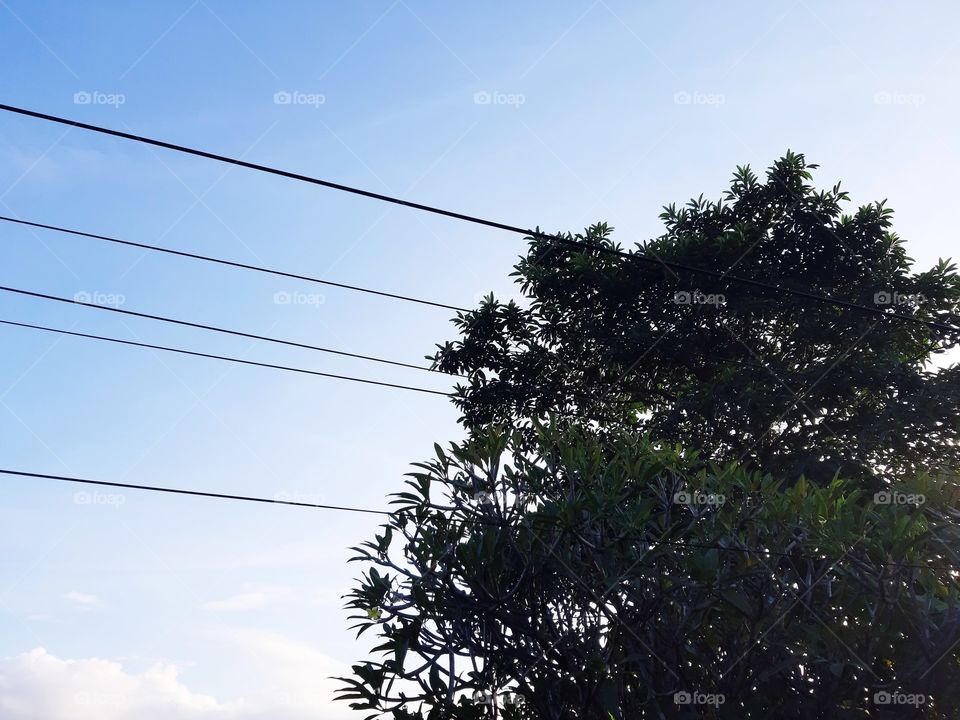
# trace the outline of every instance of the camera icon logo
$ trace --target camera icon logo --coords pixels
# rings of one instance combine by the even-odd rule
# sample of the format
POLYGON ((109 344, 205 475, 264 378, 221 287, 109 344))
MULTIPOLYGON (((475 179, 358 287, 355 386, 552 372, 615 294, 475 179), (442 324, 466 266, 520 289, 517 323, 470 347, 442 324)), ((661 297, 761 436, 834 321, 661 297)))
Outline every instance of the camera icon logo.
POLYGON ((488 492, 484 491, 477 491, 473 496, 473 501, 478 505, 488 505, 492 504, 493 500, 492 496, 488 492))
POLYGON ((873 99, 875 104, 882 105, 889 105, 893 102, 893 97, 891 93, 887 91, 880 91, 875 93, 873 99))

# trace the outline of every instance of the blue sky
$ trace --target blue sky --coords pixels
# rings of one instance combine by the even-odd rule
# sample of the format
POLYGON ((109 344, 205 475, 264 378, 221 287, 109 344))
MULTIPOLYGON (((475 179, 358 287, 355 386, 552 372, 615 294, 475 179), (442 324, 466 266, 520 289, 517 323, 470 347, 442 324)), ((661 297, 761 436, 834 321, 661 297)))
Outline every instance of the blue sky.
MULTIPOLYGON (((6 71, 0 77, 2 102, 169 140, 526 227, 571 231, 605 219, 623 244, 658 234, 660 206, 698 194, 719 197, 737 163, 763 168, 790 147, 822 165, 816 181, 826 187, 842 179, 855 204, 888 197, 900 232, 921 268, 954 253, 955 169, 960 161, 957 8, 952 2, 877 7, 867 2, 630 3, 613 0, 455 5, 434 1, 80 3, 1 0, 0 33, 6 71)), ((299 718, 318 707, 323 718, 352 717, 327 702, 329 685, 317 679, 344 670, 367 646, 352 640, 340 600, 359 568, 344 565, 349 546, 370 537, 377 520, 356 515, 128 493, 108 504, 77 504, 75 486, 6 477, 0 521, 0 707, 11 718, 299 718)), ((280 492, 335 504, 381 508, 412 462, 428 457, 433 443, 460 438, 455 411, 441 398, 0 327, 0 455, 3 467, 114 480, 273 496, 280 492)), ((505 297, 514 291, 508 277, 523 238, 269 176, 3 113, 0 117, 0 213, 463 305, 490 291, 505 297)), ((5 225, 0 228, 0 283, 67 296, 85 292, 123 297, 123 307, 417 363, 453 333, 448 312, 5 225), (320 294, 305 305, 279 305, 277 292, 320 294)), ((449 387, 442 377, 5 295, 0 317, 439 389, 449 387)))

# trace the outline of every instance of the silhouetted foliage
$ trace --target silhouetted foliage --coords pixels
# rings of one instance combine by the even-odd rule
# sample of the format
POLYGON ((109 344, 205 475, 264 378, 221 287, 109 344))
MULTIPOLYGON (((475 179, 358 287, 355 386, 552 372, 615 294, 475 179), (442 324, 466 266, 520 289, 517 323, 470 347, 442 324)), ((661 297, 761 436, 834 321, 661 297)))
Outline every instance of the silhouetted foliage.
POLYGON ((958 539, 956 479, 922 477, 874 501, 853 483, 838 480, 823 488, 801 481, 789 486, 733 466, 707 467, 695 456, 623 432, 599 441, 592 431, 551 429, 538 434, 535 455, 497 434, 443 450, 414 472, 381 536, 355 549, 368 570, 348 599, 358 630, 379 635, 378 658, 354 665, 354 678, 345 678, 344 697, 376 716, 466 720, 494 717, 487 698, 499 698, 499 717, 550 720, 578 718, 769 718, 774 707, 777 718, 956 717, 960 701, 960 602, 956 574, 958 539), (876 693, 923 699, 921 705, 886 706, 876 693))
MULTIPOLYGON (((553 412, 596 419, 602 426, 629 427, 692 448, 717 461, 736 460, 788 480, 805 476, 822 484, 835 477, 886 479, 939 467, 960 467, 960 369, 933 370, 924 364, 932 354, 958 346, 960 334, 864 313, 611 254, 561 245, 552 239, 537 236, 514 272, 530 307, 486 299, 476 311, 458 317, 461 338, 443 345, 433 360, 439 369, 469 376, 457 399, 466 427, 477 428, 504 421, 519 423, 553 412)), ((847 196, 838 185, 827 191, 815 191, 804 155, 789 153, 770 168, 763 183, 748 167, 739 168, 723 201, 692 200, 684 209, 669 205, 662 215, 667 232, 637 249, 650 257, 832 296, 868 306, 960 326, 960 281, 953 265, 943 260, 927 272, 913 273, 902 241, 891 230, 892 211, 881 202, 864 206, 851 216, 841 211, 847 196)), ((605 223, 570 238, 601 248, 619 249, 605 223)))
POLYGON ((455 397, 469 438, 417 466, 380 535, 355 549, 365 571, 347 600, 359 632, 376 634, 375 658, 356 664, 341 693, 354 707, 401 720, 626 720, 634 718, 960 718, 960 488, 960 366, 934 369, 930 358, 960 344, 960 333, 889 316, 894 313, 957 327, 960 323, 960 276, 947 260, 916 274, 882 202, 844 215, 842 190, 815 191, 805 157, 788 152, 762 180, 740 167, 724 200, 664 209, 665 234, 621 257, 605 223, 568 238, 587 244, 579 249, 538 234, 515 269, 526 306, 487 297, 477 310, 457 317, 460 338, 439 347, 435 367, 468 376, 455 397), (742 284, 734 275, 883 309, 879 316, 742 284), (669 268, 656 260, 729 272, 719 280, 669 268))

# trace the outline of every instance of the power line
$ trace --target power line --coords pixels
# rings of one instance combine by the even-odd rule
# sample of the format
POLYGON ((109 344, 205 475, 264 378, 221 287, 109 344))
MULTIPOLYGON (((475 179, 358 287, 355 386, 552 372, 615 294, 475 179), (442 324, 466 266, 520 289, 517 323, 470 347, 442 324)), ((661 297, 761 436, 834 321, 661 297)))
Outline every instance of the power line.
POLYGON ((392 514, 387 511, 333 505, 308 503, 290 500, 209 492, 175 488, 94 480, 63 476, 4 469, 0 469, 1 474, 43 479, 48 479, 73 483, 157 492, 164 493, 251 502, 335 510, 368 514, 387 515, 392 514))
POLYGON ((232 267, 344 289, 415 303, 447 309, 459 312, 469 312, 469 309, 453 305, 372 289, 264 267, 148 244, 47 224, 0 215, 0 221, 8 222, 113 243, 232 267))
POLYGON ((72 336, 99 340, 113 343, 159 350, 186 355, 273 369, 310 375, 350 381, 373 385, 382 386, 450 397, 451 393, 411 386, 335 374, 294 367, 261 362, 188 350, 183 349, 84 333, 43 326, 0 319, 0 324, 25 328, 72 336))
MULTIPOLYGON (((631 253, 596 245, 423 204, 201 150, 7 105, 0 104, 2 110, 147 144, 276 175, 460 220, 528 236, 539 237, 591 252, 598 252, 660 265, 676 270, 698 274, 828 304, 869 314, 924 325, 933 329, 958 332, 960 328, 951 325, 884 310, 824 295, 658 258, 639 252, 631 253)), ((3 324, 243 364, 447 396, 444 392, 204 353, 4 320, 0 320, 3 324)), ((381 292, 194 254, 0 216, 2 220, 238 267, 465 312, 464 308, 381 292)), ((5 470, 1 473, 115 487, 257 502, 294 505, 390 515, 389 512, 323 505, 139 485, 105 482, 5 470)), ((166 318, 101 306, 92 306, 148 318, 258 339, 425 370, 429 368, 348 353, 166 318)), ((787 556, 789 554, 755 549, 673 543, 665 543, 685 547, 759 553, 787 556)), ((87 305, 78 301, 9 288, 0 289, 59 301, 87 305)), ((887 563, 882 564, 909 567, 930 567, 887 563)))
MULTIPOLYGON (((348 506, 318 504, 282 499, 219 493, 186 489, 96 480, 66 476, 6 469, 0 469, 0 474, 73 483, 201 497, 259 503, 283 505, 350 512, 392 516, 395 512, 348 506)), ((806 554, 792 555, 787 552, 774 551, 761 548, 738 547, 665 540, 659 540, 645 543, 649 551, 660 545, 665 545, 690 549, 701 549, 743 553, 821 560, 826 559, 819 556, 806 554)), ((931 565, 889 562, 871 563, 877 566, 925 569, 938 569, 931 565)), ((508 526, 501 522, 496 522, 485 517, 474 517, 477 524, 503 528, 508 526)))
POLYGON ((3 104, 0 104, 0 110, 11 112, 52 122, 126 139, 263 172, 317 185, 427 212, 513 232, 528 233, 524 229, 514 226, 436 207, 410 201, 334 182, 213 153, 189 147, 60 117, 3 104))
POLYGON ((338 350, 250 333, 156 315, 87 302, 75 299, 4 286, 0 285, 0 291, 65 303, 116 313, 155 320, 162 322, 200 329, 294 347, 365 360, 407 368, 431 372, 441 372, 428 367, 338 350))
POLYGON ((665 260, 639 252, 632 253, 564 238, 559 236, 534 233, 535 235, 560 242, 583 250, 602 253, 662 266, 675 270, 708 276, 725 281, 759 288, 783 294, 788 294, 845 309, 855 310, 884 318, 901 320, 949 332, 960 332, 960 327, 934 321, 930 321, 897 312, 886 312, 885 310, 833 297, 744 277, 731 275, 725 272, 665 260))
POLYGON ((666 260, 639 252, 630 253, 574 240, 562 236, 460 213, 314 177, 275 168, 143 136, 0 103, 0 110, 130 140, 317 185, 369 198, 518 234, 552 240, 561 244, 593 252, 599 252, 660 265, 670 269, 700 274, 726 281, 764 289, 881 317, 919 324, 933 329, 951 332, 960 332, 960 328, 940 322, 926 320, 897 312, 893 312, 820 294, 733 275, 723 272, 666 260))

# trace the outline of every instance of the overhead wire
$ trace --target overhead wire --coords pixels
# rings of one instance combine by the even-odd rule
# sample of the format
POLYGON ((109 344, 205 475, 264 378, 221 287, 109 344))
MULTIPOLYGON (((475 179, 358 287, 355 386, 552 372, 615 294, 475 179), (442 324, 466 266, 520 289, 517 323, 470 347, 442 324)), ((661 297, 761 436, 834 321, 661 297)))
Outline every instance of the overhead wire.
MULTIPOLYGON (((202 491, 191 489, 97 480, 77 477, 0 468, 0 474, 38 479, 46 479, 70 483, 180 495, 266 504, 282 505, 388 516, 393 516, 398 512, 352 506, 311 503, 284 498, 282 494, 274 498, 202 491)), ((704 549, 738 553, 757 554, 803 559, 825 560, 825 556, 814 555, 807 553, 792 553, 759 548, 703 543, 663 540, 642 543, 647 553, 659 545, 665 545, 690 549, 704 549)), ((925 569, 940 569, 929 564, 915 564, 891 561, 871 563, 881 567, 891 567, 925 569)), ((469 518, 478 524, 500 527, 509 527, 502 522, 496 522, 485 516, 469 518)), ((946 564, 953 569, 957 566, 946 564)))
POLYGON ((257 361, 160 345, 62 329, 22 322, 0 319, 0 324, 113 343, 157 350, 173 353, 277 370, 348 381, 449 397, 452 393, 401 384, 392 383, 301 368, 257 361))
POLYGON ((277 168, 182 145, 6 104, 0 104, 0 110, 167 149, 257 171, 279 176, 467 222, 536 238, 542 238, 590 252, 600 252, 643 262, 658 264, 672 270, 700 274, 725 281, 759 288, 876 316, 924 325, 932 329, 950 332, 960 332, 958 327, 905 314, 808 291, 755 279, 732 275, 727 272, 667 260, 640 252, 627 252, 609 247, 587 243, 566 237, 446 209, 303 174, 277 168))
POLYGON ((233 330, 211 325, 182 320, 159 315, 136 311, 44 293, 0 285, 0 291, 25 296, 81 306, 98 310, 154 320, 170 324, 194 328, 287 346, 333 354, 406 368, 452 375, 426 366, 413 364, 299 342, 281 339, 243 331, 233 330))
POLYGON ((318 284, 414 303, 467 313, 469 309, 455 305, 328 280, 297 273, 273 269, 246 263, 139 242, 59 226, 0 215, 1 221, 122 245, 227 266, 318 284))

